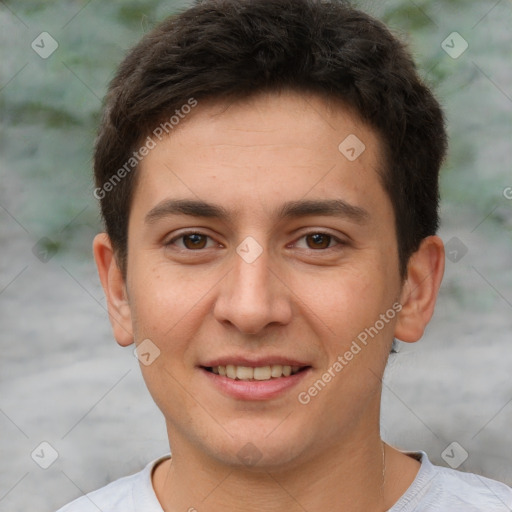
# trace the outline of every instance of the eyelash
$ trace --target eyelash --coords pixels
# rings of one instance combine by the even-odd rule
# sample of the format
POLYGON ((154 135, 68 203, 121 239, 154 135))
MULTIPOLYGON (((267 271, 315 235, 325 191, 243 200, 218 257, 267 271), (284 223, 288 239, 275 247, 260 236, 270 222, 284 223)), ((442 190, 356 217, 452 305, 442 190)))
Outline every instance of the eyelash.
MULTIPOLYGON (((330 237, 330 241, 334 241, 337 242, 335 246, 329 247, 322 249, 313 249, 307 248, 306 251, 315 252, 324 252, 334 250, 340 246, 346 245, 346 243, 337 237, 329 233, 320 231, 313 231, 302 234, 298 240, 308 236, 315 235, 322 235, 330 237)), ((199 231, 187 231, 173 238, 164 244, 165 247, 169 247, 173 246, 175 241, 182 239, 190 235, 200 235, 200 236, 212 239, 213 238, 206 234, 199 231)), ((192 253, 196 252, 199 253, 207 248, 199 249, 195 250, 186 248, 177 248, 179 250, 192 253)))

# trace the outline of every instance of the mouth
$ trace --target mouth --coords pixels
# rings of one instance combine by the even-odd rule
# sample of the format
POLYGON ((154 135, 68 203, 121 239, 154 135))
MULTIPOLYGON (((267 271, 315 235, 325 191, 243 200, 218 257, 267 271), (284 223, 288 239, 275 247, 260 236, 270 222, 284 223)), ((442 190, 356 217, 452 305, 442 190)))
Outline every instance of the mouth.
POLYGON ((202 361, 198 368, 208 384, 208 388, 216 391, 227 397, 240 401, 264 401, 278 399, 284 399, 291 396, 292 389, 296 387, 313 372, 313 367, 304 361, 289 358, 285 356, 269 355, 253 358, 241 355, 221 356, 213 360, 202 361))
POLYGON ((201 367, 208 372, 233 380, 244 381, 268 381, 292 376, 307 370, 311 366, 298 366, 275 364, 254 367, 250 366, 242 366, 229 364, 227 365, 220 365, 205 367, 201 367))

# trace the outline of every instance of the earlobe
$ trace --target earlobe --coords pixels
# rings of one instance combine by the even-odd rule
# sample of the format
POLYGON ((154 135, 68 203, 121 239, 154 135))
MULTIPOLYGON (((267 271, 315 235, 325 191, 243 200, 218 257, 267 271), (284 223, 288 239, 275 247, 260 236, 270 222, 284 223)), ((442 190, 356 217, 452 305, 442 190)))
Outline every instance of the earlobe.
POLYGON ((100 233, 94 238, 93 245, 93 252, 97 267, 100 280, 106 297, 110 322, 113 330, 114 336, 119 345, 124 346, 128 346, 134 342, 132 325, 131 312, 126 291, 126 285, 121 271, 118 266, 114 253, 110 239, 106 233, 100 233))
POLYGON ((395 337, 406 342, 415 342, 421 338, 427 325, 433 314, 437 297, 444 271, 445 258, 443 241, 437 236, 431 236, 424 239, 419 248, 411 257, 408 264, 407 277, 402 289, 400 301, 402 306, 395 328, 395 337))

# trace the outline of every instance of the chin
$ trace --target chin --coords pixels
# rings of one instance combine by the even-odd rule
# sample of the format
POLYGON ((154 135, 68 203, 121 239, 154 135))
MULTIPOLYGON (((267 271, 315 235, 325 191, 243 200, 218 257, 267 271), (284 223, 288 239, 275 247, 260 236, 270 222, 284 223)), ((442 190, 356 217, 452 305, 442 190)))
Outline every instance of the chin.
POLYGON ((240 468, 245 466, 250 471, 274 471, 285 470, 289 467, 296 467, 298 460, 304 458, 311 448, 302 431, 297 436, 283 425, 282 430, 273 423, 274 433, 271 428, 260 428, 247 426, 243 429, 239 429, 235 435, 227 440, 225 436, 221 443, 214 449, 207 447, 213 457, 223 464, 240 468))

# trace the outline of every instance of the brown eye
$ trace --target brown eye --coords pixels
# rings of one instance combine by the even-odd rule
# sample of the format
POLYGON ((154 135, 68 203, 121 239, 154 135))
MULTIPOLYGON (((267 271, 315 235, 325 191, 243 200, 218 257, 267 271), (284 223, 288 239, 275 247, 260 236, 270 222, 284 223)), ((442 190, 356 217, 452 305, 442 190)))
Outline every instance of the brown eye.
POLYGON ((181 237, 183 241, 185 247, 192 250, 197 249, 202 249, 205 247, 206 243, 208 237, 204 235, 196 233, 191 233, 193 234, 188 234, 181 237))
POLYGON ((312 234, 306 235, 307 246, 311 249, 324 249, 328 248, 333 237, 324 233, 316 233, 312 234))
POLYGON ((163 244, 167 248, 174 248, 183 251, 198 251, 210 248, 214 246, 214 240, 208 235, 198 232, 194 232, 190 231, 179 235, 163 244), (208 246, 209 241, 210 245, 208 246))

